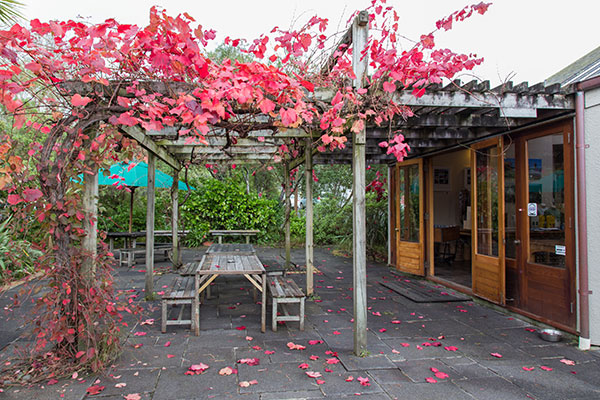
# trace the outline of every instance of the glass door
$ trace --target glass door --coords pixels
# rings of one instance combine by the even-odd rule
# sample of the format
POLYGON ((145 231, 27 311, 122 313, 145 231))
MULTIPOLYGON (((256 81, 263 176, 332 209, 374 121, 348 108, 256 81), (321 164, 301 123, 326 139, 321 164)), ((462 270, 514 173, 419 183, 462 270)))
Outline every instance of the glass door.
POLYGON ((520 207, 523 211, 521 234, 523 239, 521 253, 522 263, 520 267, 524 277, 522 285, 523 297, 521 308, 534 314, 571 327, 575 325, 574 274, 574 227, 573 220, 574 186, 572 176, 573 151, 570 141, 570 124, 564 124, 541 133, 524 137, 522 141, 524 179, 521 187, 524 202, 520 207))
POLYGON ((472 146, 471 164, 473 173, 472 208, 472 285, 473 293, 490 301, 501 304, 505 302, 504 223, 504 168, 502 146, 502 138, 497 138, 478 143, 472 146))
POLYGON ((424 211, 423 178, 423 172, 422 159, 412 161, 408 161, 400 164, 396 167, 395 176, 396 207, 395 212, 396 266, 400 271, 423 276, 424 274, 424 228, 423 215, 424 211))

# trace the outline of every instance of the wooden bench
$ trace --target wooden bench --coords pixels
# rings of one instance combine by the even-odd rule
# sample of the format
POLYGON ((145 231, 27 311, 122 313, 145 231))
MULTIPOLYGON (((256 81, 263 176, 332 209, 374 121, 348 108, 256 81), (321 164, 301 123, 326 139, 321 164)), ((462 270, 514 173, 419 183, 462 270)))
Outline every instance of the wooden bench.
POLYGON ((183 325, 190 324, 192 330, 197 337, 199 334, 199 309, 198 282, 196 278, 192 276, 183 277, 183 275, 175 278, 171 285, 162 297, 162 321, 161 329, 162 333, 166 333, 167 325, 183 325), (177 319, 171 320, 168 319, 168 305, 180 305, 181 307, 177 319), (186 305, 190 305, 191 309, 190 319, 183 319, 183 313, 186 305))
POLYGON ((267 277, 267 283, 272 299, 272 330, 277 332, 277 323, 280 321, 299 321, 301 331, 304 331, 305 295, 293 280, 282 275, 271 275, 267 277), (299 315, 291 315, 287 305, 295 303, 299 305, 299 315), (283 315, 278 315, 278 307, 281 303, 283 315))
MULTIPOLYGON (((135 262, 135 258, 136 254, 146 255, 146 247, 136 247, 134 248, 130 248, 120 249, 119 254, 119 266, 125 265, 131 267, 135 262)), ((172 244, 168 243, 158 243, 154 245, 154 254, 164 252, 164 260, 170 259, 170 253, 172 250, 172 244)))

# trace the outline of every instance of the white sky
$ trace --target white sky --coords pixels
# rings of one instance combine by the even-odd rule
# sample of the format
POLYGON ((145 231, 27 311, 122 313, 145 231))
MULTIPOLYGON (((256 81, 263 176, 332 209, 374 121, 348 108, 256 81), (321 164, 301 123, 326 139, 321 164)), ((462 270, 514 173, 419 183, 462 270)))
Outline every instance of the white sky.
MULTIPOLYGON (((477 15, 462 23, 455 24, 453 30, 437 35, 437 44, 457 51, 476 54, 485 58, 484 65, 474 73, 480 78, 492 80, 493 86, 514 73, 512 80, 516 83, 529 80, 530 85, 538 83, 600 45, 598 22, 600 3, 596 0, 496 0, 484 16, 477 15)), ((83 17, 90 22, 99 22, 112 17, 123 23, 147 24, 149 7, 156 4, 163 7, 172 15, 187 12, 206 28, 217 30, 217 43, 227 36, 252 39, 270 31, 274 26, 289 27, 294 19, 298 19, 297 26, 313 15, 329 18, 333 32, 344 28, 349 15, 356 9, 364 9, 370 4, 370 0, 196 0, 21 0, 27 5, 23 12, 29 18, 38 18, 43 21, 54 19, 75 19, 83 17)), ((468 4, 476 3, 481 0, 388 0, 388 4, 394 5, 401 15, 401 33, 413 39, 434 29, 435 21, 468 4)), ((469 81, 471 76, 463 76, 462 81, 469 81)))

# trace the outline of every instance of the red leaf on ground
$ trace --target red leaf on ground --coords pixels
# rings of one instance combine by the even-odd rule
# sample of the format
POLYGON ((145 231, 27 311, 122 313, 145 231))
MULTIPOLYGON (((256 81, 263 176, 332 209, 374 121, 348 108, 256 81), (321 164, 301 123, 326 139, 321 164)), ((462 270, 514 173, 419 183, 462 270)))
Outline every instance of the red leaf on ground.
POLYGON ((243 364, 245 364, 251 366, 255 366, 260 364, 260 360, 257 358, 246 358, 238 360, 238 363, 243 364))
POLYGON ((313 355, 312 354, 309 358, 309 359, 314 361, 319 359, 319 356, 313 355))
POLYGON ((399 324, 402 322, 398 320, 394 320, 390 322, 393 324, 399 324))
POLYGON ((338 364, 339 362, 339 360, 335 358, 330 358, 326 360, 326 363, 329 364, 338 364))
POLYGON ((265 350, 264 354, 268 355, 276 353, 274 352, 276 351, 265 350))
POLYGON ((426 382, 431 383, 437 383, 437 380, 435 378, 431 377, 427 377, 426 379, 425 377, 426 382))
POLYGON ((448 374, 444 372, 438 371, 439 372, 435 372, 435 376, 440 379, 445 379, 449 377, 449 375, 448 374))
POLYGON ((129 394, 124 397, 125 400, 141 400, 141 397, 139 393, 131 393, 133 394, 129 394))
POLYGON ((324 342, 321 340, 309 340, 308 343, 310 345, 322 344, 324 342))
POLYGON ((51 379, 46 383, 49 385, 53 385, 59 382, 58 381, 57 379, 51 379))
POLYGON ((288 342, 287 345, 288 348, 292 350, 303 350, 307 348, 303 345, 295 344, 292 342, 288 342))
POLYGON ((445 346, 444 349, 448 351, 457 351, 458 349, 457 347, 453 346, 445 346))
POLYGON ((318 378, 322 376, 320 372, 312 371, 309 371, 305 372, 307 376, 308 376, 312 378, 318 378))
POLYGON ((172 354, 167 354, 167 358, 173 358, 176 356, 172 354))
POLYGON ((350 376, 345 379, 346 382, 350 382, 354 380, 354 377, 352 376, 350 376))
POLYGON ((491 355, 497 358, 502 358, 503 356, 501 354, 497 353, 490 353, 491 355))
POLYGON ((534 367, 527 367, 523 366, 522 369, 525 371, 533 371, 534 369, 534 367))
POLYGON ((334 331, 333 334, 335 335, 339 335, 342 333, 338 331, 334 331))
POLYGON ((243 326, 237 326, 235 329, 242 331, 246 329, 246 327, 242 325, 243 326))
POLYGON ((561 359, 560 362, 567 365, 572 366, 576 365, 575 364, 575 362, 571 360, 567 359, 561 359))
POLYGON ((303 369, 308 369, 309 367, 310 366, 306 363, 302 363, 297 367, 303 369))
POLYGON ((360 376, 356 378, 360 383, 363 386, 370 386, 369 378, 365 378, 360 376))
POLYGON ((316 383, 319 385, 326 383, 325 382, 324 380, 318 379, 317 378, 316 383))
POLYGON ((164 347, 169 347, 171 345, 171 341, 167 341, 166 343, 165 341, 164 347))
POLYGON ((545 371, 552 371, 553 369, 553 368, 546 366, 541 366, 540 368, 545 371))
POLYGON ((88 387, 86 391, 89 395, 96 395, 102 392, 105 388, 105 386, 95 385, 88 387))

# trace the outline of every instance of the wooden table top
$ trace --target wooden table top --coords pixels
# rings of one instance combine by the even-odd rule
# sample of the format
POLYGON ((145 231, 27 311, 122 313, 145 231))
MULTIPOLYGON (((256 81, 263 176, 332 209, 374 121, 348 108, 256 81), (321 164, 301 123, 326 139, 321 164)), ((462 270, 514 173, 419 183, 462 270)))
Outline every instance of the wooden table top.
POLYGON ((225 275, 261 274, 265 273, 265 268, 256 255, 238 255, 222 253, 215 253, 213 254, 207 254, 203 256, 202 260, 190 263, 184 267, 183 274, 187 274, 210 275, 214 274, 225 275))
POLYGON ((256 235, 260 233, 260 230, 211 230, 210 229, 209 234, 217 236, 221 236, 232 235, 232 236, 239 235, 256 235))

